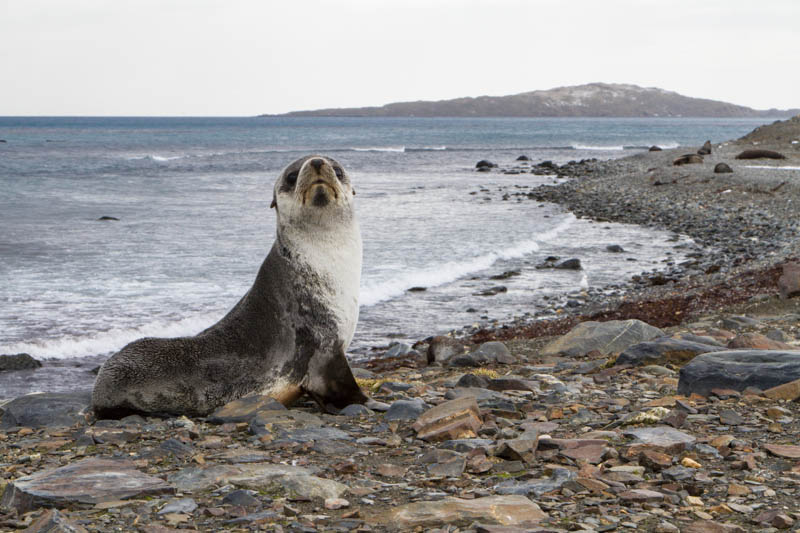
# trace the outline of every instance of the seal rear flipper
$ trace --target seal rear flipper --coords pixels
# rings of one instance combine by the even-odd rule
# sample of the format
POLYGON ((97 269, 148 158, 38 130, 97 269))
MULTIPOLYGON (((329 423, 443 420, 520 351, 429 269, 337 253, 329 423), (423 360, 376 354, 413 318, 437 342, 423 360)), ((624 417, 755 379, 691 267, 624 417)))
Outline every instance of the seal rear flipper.
POLYGON ((360 389, 351 371, 343 349, 343 343, 339 342, 334 345, 332 352, 319 352, 315 354, 309 365, 308 372, 304 381, 303 390, 317 402, 322 409, 330 413, 334 413, 350 404, 365 404, 369 399, 360 389))

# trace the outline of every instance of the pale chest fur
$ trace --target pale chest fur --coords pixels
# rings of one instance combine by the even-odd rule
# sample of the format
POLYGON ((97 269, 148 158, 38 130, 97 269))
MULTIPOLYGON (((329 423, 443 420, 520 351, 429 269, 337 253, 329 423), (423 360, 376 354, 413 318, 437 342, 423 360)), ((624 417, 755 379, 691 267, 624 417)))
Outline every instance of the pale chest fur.
POLYGON ((358 225, 354 222, 353 224, 322 232, 294 232, 290 230, 286 236, 290 242, 293 259, 316 275, 308 278, 313 281, 315 287, 310 287, 320 303, 329 309, 338 322, 339 338, 345 341, 345 350, 352 339, 358 318, 358 301, 362 261, 362 244, 358 225))

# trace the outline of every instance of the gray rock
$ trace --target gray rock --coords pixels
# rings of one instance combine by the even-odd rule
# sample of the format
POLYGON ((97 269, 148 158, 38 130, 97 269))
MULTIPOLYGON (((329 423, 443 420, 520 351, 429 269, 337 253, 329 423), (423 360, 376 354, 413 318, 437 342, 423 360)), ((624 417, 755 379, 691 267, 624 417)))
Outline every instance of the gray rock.
POLYGON ((19 426, 24 426, 33 428, 50 427, 68 427, 78 423, 83 424, 87 421, 84 415, 88 410, 91 399, 91 391, 77 391, 79 392, 57 393, 31 394, 17 398, 3 406, 4 413, 0 422, 0 429, 7 429, 19 426))
POLYGON ((580 259, 575 258, 571 258, 556 264, 554 268, 558 269, 571 270, 582 270, 582 265, 580 259))
POLYGON ((733 171, 731 167, 727 164, 723 162, 720 162, 715 165, 714 169, 714 173, 732 173, 733 171))
POLYGON ((491 363, 510 364, 516 362, 516 358, 513 357, 504 343, 497 341, 490 341, 481 345, 475 350, 467 354, 452 357, 448 362, 449 366, 462 367, 474 367, 483 366, 491 363))
POLYGON ((567 482, 577 478, 577 474, 564 468, 557 468, 553 472, 550 478, 519 482, 512 480, 506 481, 497 485, 496 492, 503 495, 509 494, 524 495, 526 496, 531 495, 539 497, 546 493, 559 489, 567 482))
POLYGON ((726 350, 724 347, 708 345, 681 339, 676 339, 669 337, 663 337, 637 344, 628 348, 620 354, 616 361, 616 365, 629 364, 633 366, 658 365, 669 363, 680 365, 703 353, 726 350))
POLYGON ((35 359, 27 353, 18 353, 20 354, 6 355, 0 355, 0 371, 12 371, 36 369, 42 366, 42 363, 35 359))
POLYGON ((668 426, 653 426, 651 427, 645 427, 628 429, 624 431, 623 435, 634 438, 636 443, 648 444, 662 447, 674 450, 682 450, 695 442, 696 438, 693 436, 668 426))
MULTIPOLYGON (((253 513, 238 517, 224 521, 224 524, 234 525, 245 524, 261 524, 267 521, 277 521, 282 517, 275 512, 270 510, 266 510, 255 513, 253 513)), ((301 529, 292 528, 292 531, 304 531, 301 529)), ((316 529, 312 530, 316 532, 316 529)))
POLYGON ((460 477, 465 470, 466 462, 465 458, 461 457, 445 462, 430 464, 427 468, 428 473, 430 476, 441 477, 460 477))
POLYGON ((338 413, 342 416, 353 417, 368 417, 374 414, 371 410, 364 405, 360 404, 352 404, 347 406, 338 413))
POLYGON ((401 356, 406 355, 410 352, 412 348, 408 344, 402 343, 397 343, 392 345, 391 345, 385 354, 385 357, 397 357, 401 356))
POLYGON ((610 245, 606 246, 606 251, 613 253, 621 253, 625 252, 625 251, 622 246, 615 244, 610 245))
POLYGON ((494 441, 489 439, 458 439, 446 441, 440 444, 440 448, 447 450, 457 451, 455 452, 465 453, 477 448, 483 448, 487 449, 494 444, 494 441))
POLYGON ((358 379, 372 379, 376 378, 376 374, 368 369, 357 367, 351 367, 352 371, 354 377, 358 379))
POLYGON ((723 328, 736 331, 749 327, 753 327, 761 324, 758 320, 750 317, 742 316, 731 316, 722 319, 721 324, 723 328))
POLYGON ((427 360, 428 364, 438 363, 442 364, 446 362, 454 356, 463 354, 465 349, 463 343, 451 337, 445 336, 436 336, 431 341, 427 350, 427 360))
POLYGON ((393 402, 383 418, 388 421, 399 420, 416 420, 429 406, 422 400, 418 398, 411 400, 400 400, 393 402))
POLYGON ((269 488, 277 484, 291 494, 304 498, 339 498, 348 490, 346 486, 335 481, 317 477, 305 468, 294 466, 270 464, 251 464, 247 465, 208 465, 185 468, 168 476, 168 481, 178 489, 184 492, 202 491, 214 486, 228 483, 235 486, 258 490, 269 488))
POLYGON ((226 494, 222 501, 223 504, 226 504, 240 506, 247 508, 252 508, 259 507, 262 503, 252 495, 256 493, 250 490, 238 489, 226 494))
POLYGON ((550 356, 562 354, 575 357, 583 356, 592 351, 597 351, 605 355, 622 352, 631 346, 659 337, 663 337, 665 332, 638 320, 632 319, 621 321, 595 322, 584 322, 576 326, 567 334, 551 342, 542 350, 541 355, 550 356))
POLYGON ((320 441, 343 440, 351 441, 355 439, 347 433, 337 428, 321 427, 311 427, 288 430, 282 430, 278 432, 278 440, 285 440, 303 443, 313 441, 320 441))
POLYGON ((86 529, 80 525, 69 519, 63 514, 55 509, 49 509, 26 529, 25 528, 24 533, 87 533, 86 529))
POLYGON ((95 503, 132 498, 173 493, 176 489, 159 478, 150 476, 136 470, 133 461, 90 458, 55 469, 49 469, 16 479, 7 485, 0 503, 0 507, 17 509, 20 514, 40 507, 57 506, 66 506, 72 503, 95 503))
POLYGON ((175 499, 171 500, 163 507, 158 511, 158 515, 163 515, 171 513, 182 513, 191 514, 197 509, 198 505, 192 498, 182 498, 180 499, 175 499))
POLYGON ((469 373, 462 375, 458 381, 455 386, 458 387, 467 387, 488 388, 489 378, 469 373))
POLYGON ((695 393, 707 396, 716 388, 742 391, 748 387, 752 387, 765 390, 800 378, 800 351, 766 350, 732 350, 704 354, 697 357, 681 369, 678 387, 678 392, 686 396, 695 393))
POLYGON ((297 429, 313 427, 320 427, 324 424, 321 419, 315 415, 297 410, 268 410, 257 412, 256 416, 250 421, 249 428, 251 433, 257 436, 266 434, 270 434, 280 429, 297 429))

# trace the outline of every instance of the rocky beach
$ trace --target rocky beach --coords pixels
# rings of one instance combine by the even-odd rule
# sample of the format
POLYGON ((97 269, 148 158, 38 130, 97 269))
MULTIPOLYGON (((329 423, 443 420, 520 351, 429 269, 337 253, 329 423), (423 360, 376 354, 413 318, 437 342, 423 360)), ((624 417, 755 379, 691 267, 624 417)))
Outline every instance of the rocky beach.
MULTIPOLYGON (((206 418, 144 418, 93 420, 87 411, 89 391, 27 395, 0 405, 0 531, 561 531, 746 532, 800 530, 800 267, 798 257, 798 192, 800 192, 800 116, 756 130, 739 140, 652 151, 613 161, 577 161, 563 165, 511 160, 487 171, 519 175, 517 183, 493 192, 496 201, 553 202, 597 224, 614 221, 657 227, 692 238, 684 260, 620 281, 621 290, 578 290, 544 312, 493 327, 470 326, 448 335, 395 345, 353 371, 371 402, 324 415, 309 400, 288 409, 265 396, 233 401, 206 418), (557 174, 558 185, 528 187, 525 173, 557 174), (772 150, 785 158, 736 159, 746 150, 772 150)), ((34 364, 21 357, 3 362, 3 372, 34 364)))

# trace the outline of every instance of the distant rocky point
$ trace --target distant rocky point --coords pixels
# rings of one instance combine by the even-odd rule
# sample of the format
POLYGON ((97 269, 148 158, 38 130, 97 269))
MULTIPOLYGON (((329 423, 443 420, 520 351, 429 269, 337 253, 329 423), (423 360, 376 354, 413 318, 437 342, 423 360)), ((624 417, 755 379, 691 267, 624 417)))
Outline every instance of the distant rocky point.
POLYGON ((590 83, 582 85, 527 92, 514 95, 469 97, 438 101, 424 101, 391 103, 380 107, 326 109, 290 112, 282 115, 260 115, 296 117, 308 116, 353 117, 786 117, 800 113, 800 109, 784 110, 773 109, 761 110, 719 101, 689 97, 657 88, 645 88, 629 84, 590 83))

